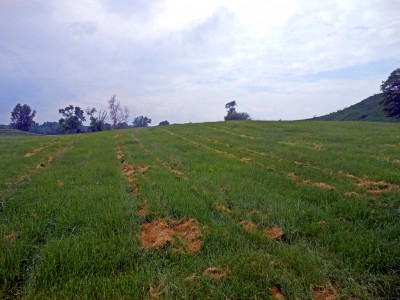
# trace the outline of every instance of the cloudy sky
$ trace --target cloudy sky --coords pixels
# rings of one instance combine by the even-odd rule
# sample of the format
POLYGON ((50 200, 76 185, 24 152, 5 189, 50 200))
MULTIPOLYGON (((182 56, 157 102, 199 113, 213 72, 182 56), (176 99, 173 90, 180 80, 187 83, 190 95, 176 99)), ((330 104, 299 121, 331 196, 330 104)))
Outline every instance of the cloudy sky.
POLYGON ((292 120, 322 115, 352 105, 378 92, 381 81, 386 79, 392 71, 400 66, 400 0, 147 0, 0 0, 0 123, 10 123, 10 113, 17 103, 26 104, 37 110, 36 122, 56 121, 61 117, 57 110, 71 104, 86 107, 106 108, 107 100, 113 95, 130 110, 130 124, 135 116, 144 115, 153 119, 153 126, 166 119, 172 123, 198 122, 223 120, 225 103, 234 100, 238 103, 237 111, 246 111, 256 120, 292 120))

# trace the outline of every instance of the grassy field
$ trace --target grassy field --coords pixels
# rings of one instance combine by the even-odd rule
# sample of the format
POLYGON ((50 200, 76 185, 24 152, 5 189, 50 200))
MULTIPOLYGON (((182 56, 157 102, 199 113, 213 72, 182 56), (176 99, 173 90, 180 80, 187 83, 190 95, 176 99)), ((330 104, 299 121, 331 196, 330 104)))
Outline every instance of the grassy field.
POLYGON ((113 131, 93 134, 66 136, 14 136, 9 134, 0 136, 0 298, 70 299, 75 298, 137 299, 149 298, 178 299, 397 299, 400 294, 400 128, 398 124, 343 122, 230 122, 181 125, 113 131))

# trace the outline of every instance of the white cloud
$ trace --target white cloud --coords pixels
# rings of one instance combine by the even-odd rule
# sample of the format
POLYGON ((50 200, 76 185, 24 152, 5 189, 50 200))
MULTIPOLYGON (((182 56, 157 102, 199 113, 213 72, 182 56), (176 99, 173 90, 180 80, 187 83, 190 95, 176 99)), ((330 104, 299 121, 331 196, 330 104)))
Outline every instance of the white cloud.
POLYGON ((44 0, 17 1, 5 0, 0 3, 0 98, 1 108, 0 123, 8 120, 10 107, 18 102, 30 103, 38 111, 37 121, 54 120, 59 118, 58 109, 72 103, 82 107, 91 106, 105 108, 106 101, 114 93, 123 104, 129 105, 132 115, 147 115, 156 123, 165 119, 176 122, 223 120, 225 102, 236 99, 240 110, 249 112, 255 119, 293 119, 310 117, 343 108, 379 91, 379 84, 399 64, 400 38, 398 32, 400 21, 396 14, 400 9, 400 2, 392 0, 383 1, 339 0, 318 1, 304 0, 244 0, 231 1, 141 0, 129 1, 93 0, 48 2, 44 0))

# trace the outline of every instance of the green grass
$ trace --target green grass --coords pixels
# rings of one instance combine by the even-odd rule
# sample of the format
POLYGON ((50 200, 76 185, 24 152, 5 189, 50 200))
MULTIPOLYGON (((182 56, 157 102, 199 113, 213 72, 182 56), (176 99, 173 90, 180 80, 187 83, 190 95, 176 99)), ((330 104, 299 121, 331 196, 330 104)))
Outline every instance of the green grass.
POLYGON ((399 296, 400 244, 400 132, 397 124, 314 122, 229 122, 182 125, 113 131, 85 135, 53 136, 0 137, 0 298, 70 299, 75 298, 143 299, 152 297, 150 290, 159 292, 161 299, 273 299, 272 288, 278 287, 287 299, 311 299, 315 290, 324 289, 341 298, 370 299, 374 298, 393 299, 399 296), (144 250, 140 242, 141 226, 161 218, 195 219, 200 223, 203 233, 200 253, 182 254, 168 246, 160 250, 144 250), (121 172, 125 163, 137 169, 148 166, 148 171, 137 174, 139 194, 131 193, 134 188, 121 172), (229 275, 220 280, 208 278, 202 274, 209 267, 223 268, 229 275), (264 231, 279 226, 286 234, 281 240, 269 240, 264 231), (259 230, 247 232, 239 223, 243 221, 252 221, 259 230), (146 216, 137 216, 145 198, 150 210, 146 216), (125 155, 123 159, 116 159, 116 147, 125 155), (220 210, 222 205, 231 212, 220 210))

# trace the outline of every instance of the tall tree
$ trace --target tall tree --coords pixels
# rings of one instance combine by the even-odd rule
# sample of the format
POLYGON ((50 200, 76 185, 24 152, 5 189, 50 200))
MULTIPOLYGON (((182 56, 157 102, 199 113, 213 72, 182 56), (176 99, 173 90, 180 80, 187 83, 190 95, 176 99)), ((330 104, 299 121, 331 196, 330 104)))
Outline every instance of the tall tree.
POLYGON ((82 131, 82 122, 86 120, 84 115, 84 111, 79 107, 78 106, 74 107, 73 105, 69 105, 64 109, 59 109, 59 113, 63 115, 64 118, 59 119, 59 126, 62 133, 66 133, 70 134, 77 133, 81 133, 82 131))
POLYGON ((392 72, 386 81, 383 81, 381 87, 380 87, 383 94, 383 98, 380 103, 384 106, 383 110, 386 112, 387 116, 391 117, 400 118, 400 67, 392 72))
POLYGON ((147 127, 149 123, 150 124, 152 120, 147 117, 143 116, 139 116, 135 118, 133 122, 133 127, 147 127))
POLYGON ((236 109, 235 106, 237 106, 236 101, 230 101, 232 102, 228 102, 225 106, 226 109, 228 109, 227 114, 228 115, 236 113, 236 109))
POLYGON ((18 103, 15 107, 11 113, 11 127, 19 130, 28 131, 35 122, 33 120, 36 114, 35 110, 32 111, 30 107, 26 104, 22 105, 18 103))
POLYGON ((251 120, 251 118, 249 114, 244 112, 237 112, 235 106, 237 106, 236 101, 231 101, 226 104, 225 107, 227 110, 227 114, 224 118, 225 121, 244 120, 251 120))
POLYGON ((108 101, 108 106, 110 119, 112 123, 112 126, 114 129, 119 127, 117 126, 121 123, 127 122, 127 121, 129 117, 129 111, 127 106, 122 107, 119 101, 116 100, 116 95, 113 95, 108 101))
POLYGON ((105 120, 107 116, 107 111, 105 111, 99 110, 97 118, 94 114, 98 111, 94 108, 87 108, 86 111, 87 115, 90 116, 90 123, 89 128, 90 128, 92 132, 102 131, 105 130, 105 120))

